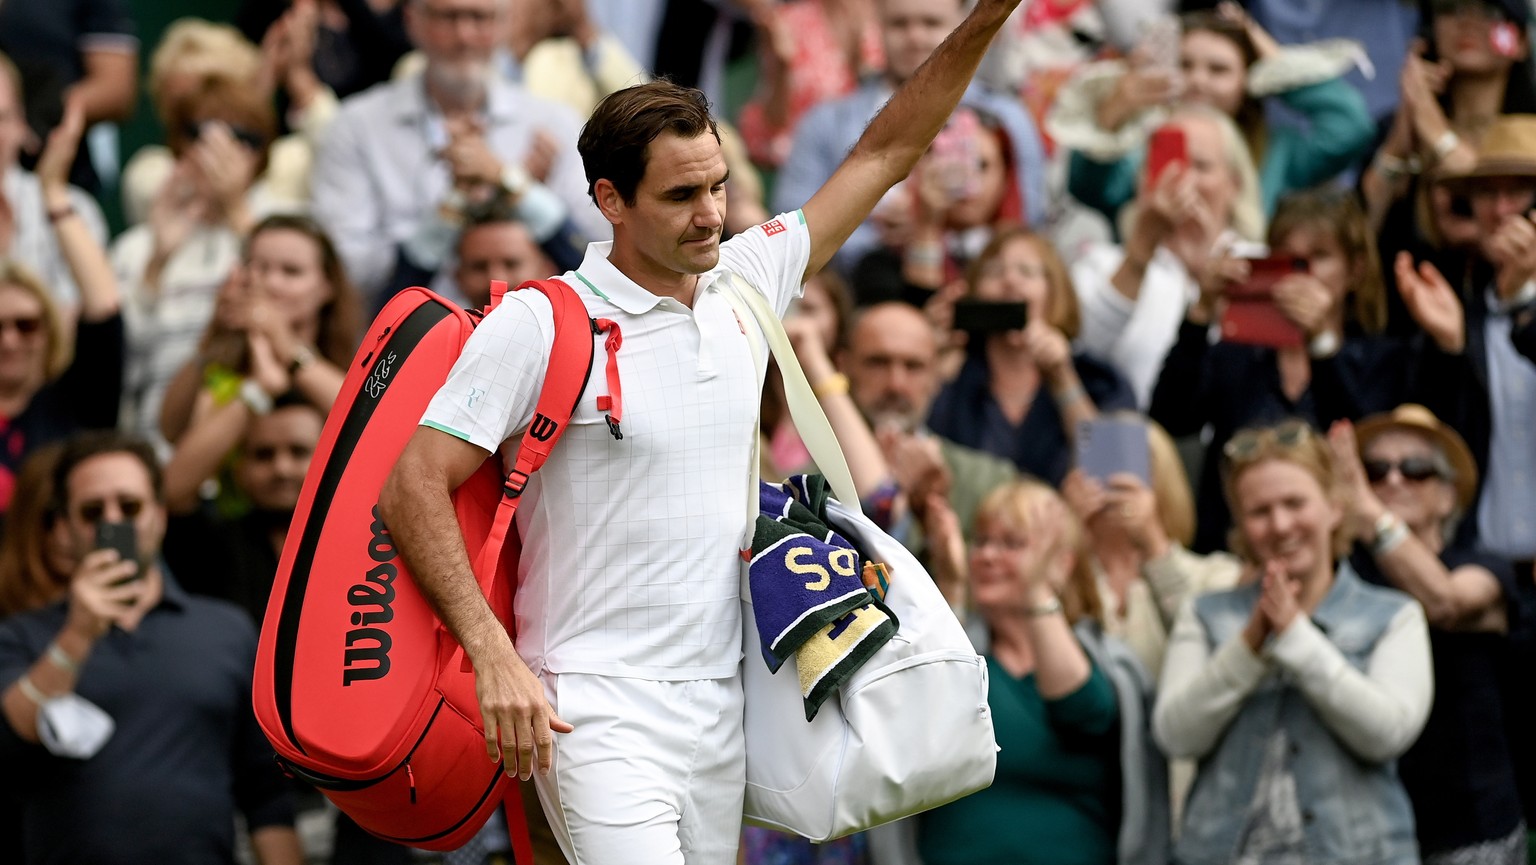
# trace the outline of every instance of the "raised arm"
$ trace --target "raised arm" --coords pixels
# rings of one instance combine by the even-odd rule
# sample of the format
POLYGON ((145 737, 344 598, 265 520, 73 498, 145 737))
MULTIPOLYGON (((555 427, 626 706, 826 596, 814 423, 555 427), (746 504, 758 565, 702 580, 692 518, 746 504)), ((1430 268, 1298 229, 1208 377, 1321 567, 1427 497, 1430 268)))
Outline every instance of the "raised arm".
POLYGON ((67 103, 62 123, 51 132, 36 169, 49 219, 52 224, 59 248, 79 289, 81 304, 81 316, 85 321, 98 322, 116 315, 120 307, 119 287, 106 253, 81 213, 74 206, 68 182, 69 169, 75 158, 85 127, 85 117, 78 103, 67 103))
POLYGON ((812 242, 805 278, 817 273, 865 219, 886 191, 910 172, 958 104, 991 41, 1020 0, 979 0, 974 9, 879 112, 831 178, 802 207, 812 242))

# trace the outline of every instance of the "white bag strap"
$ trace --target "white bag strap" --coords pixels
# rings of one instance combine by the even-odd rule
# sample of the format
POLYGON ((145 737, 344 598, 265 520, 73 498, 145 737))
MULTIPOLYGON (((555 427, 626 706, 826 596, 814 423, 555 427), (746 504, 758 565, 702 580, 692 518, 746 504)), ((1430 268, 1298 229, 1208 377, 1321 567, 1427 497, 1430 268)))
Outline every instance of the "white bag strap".
POLYGON ((779 366, 792 419, 818 470, 828 479, 835 497, 848 508, 861 511, 859 500, 845 456, 826 416, 808 381, 779 318, 769 306, 761 293, 734 274, 726 274, 726 294, 738 312, 744 305, 758 324, 779 366))

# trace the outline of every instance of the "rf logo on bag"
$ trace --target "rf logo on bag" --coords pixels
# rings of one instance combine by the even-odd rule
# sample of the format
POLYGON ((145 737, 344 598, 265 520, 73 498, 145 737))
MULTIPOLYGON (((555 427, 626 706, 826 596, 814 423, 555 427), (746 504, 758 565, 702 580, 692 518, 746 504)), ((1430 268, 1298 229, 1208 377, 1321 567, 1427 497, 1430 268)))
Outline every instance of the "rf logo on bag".
POLYGON ((556 431, 559 425, 555 422, 541 413, 535 415, 528 428, 528 435, 539 441, 547 441, 556 431))
POLYGON ((396 360, 395 352, 389 352, 386 356, 382 357, 375 366, 373 371, 365 383, 364 388, 371 398, 378 399, 386 388, 396 360))
POLYGON ((388 674, 390 667, 389 652, 392 646, 391 634, 376 626, 393 621, 394 614, 392 606, 397 594, 392 584, 399 572, 394 560, 397 554, 393 540, 375 505, 372 510, 371 537, 368 543, 368 556, 376 564, 365 573, 363 581, 352 585, 347 592, 348 605, 358 609, 351 613, 349 621, 354 627, 347 631, 342 686, 350 686, 354 681, 380 679, 388 674))

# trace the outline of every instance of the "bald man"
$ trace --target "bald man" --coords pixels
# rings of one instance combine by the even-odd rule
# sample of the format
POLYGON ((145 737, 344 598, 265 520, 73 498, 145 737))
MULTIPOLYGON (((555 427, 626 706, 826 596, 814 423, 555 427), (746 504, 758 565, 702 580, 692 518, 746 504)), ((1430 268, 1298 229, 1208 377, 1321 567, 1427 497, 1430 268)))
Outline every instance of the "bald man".
MULTIPOLYGON (((920 498, 928 491, 944 491, 967 537, 976 508, 988 491, 1018 476, 1011 462, 942 438, 925 427, 928 412, 941 384, 938 373, 939 340, 931 324, 918 309, 903 302, 887 302, 868 307, 855 320, 847 346, 840 354, 840 367, 850 380, 850 395, 877 434, 900 488, 912 498, 920 498)), ((915 531, 898 533, 911 550, 921 551, 922 541, 915 531)))

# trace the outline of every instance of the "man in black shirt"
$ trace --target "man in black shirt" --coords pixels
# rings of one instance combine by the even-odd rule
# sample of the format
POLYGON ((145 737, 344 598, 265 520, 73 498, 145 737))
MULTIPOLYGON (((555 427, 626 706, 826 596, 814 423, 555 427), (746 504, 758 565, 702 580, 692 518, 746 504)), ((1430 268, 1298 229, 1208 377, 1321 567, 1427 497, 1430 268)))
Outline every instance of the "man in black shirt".
POLYGON ((0 761, 8 787, 21 801, 26 863, 233 863, 235 811, 243 812, 260 865, 296 865, 302 860, 287 787, 256 724, 250 701, 256 634, 248 618, 230 604, 188 595, 161 562, 159 552, 166 523, 158 465, 148 444, 109 433, 86 433, 67 443, 54 477, 63 515, 80 562, 67 600, 0 622, 0 715, 0 761), (114 550, 96 548, 97 526, 104 521, 131 523, 136 555, 127 562, 114 550), (112 719, 104 738, 89 736, 92 705, 112 719))

